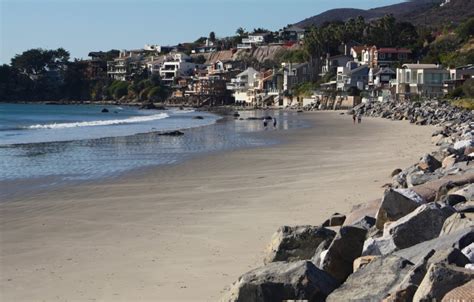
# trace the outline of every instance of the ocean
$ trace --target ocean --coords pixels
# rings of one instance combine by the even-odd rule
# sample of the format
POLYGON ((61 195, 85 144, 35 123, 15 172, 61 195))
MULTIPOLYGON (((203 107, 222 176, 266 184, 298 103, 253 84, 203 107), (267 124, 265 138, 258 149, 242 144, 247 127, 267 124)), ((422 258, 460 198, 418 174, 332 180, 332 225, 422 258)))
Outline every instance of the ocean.
POLYGON ((191 109, 145 110, 124 106, 20 104, 0 104, 0 200, 5 200, 27 192, 46 190, 51 187, 73 183, 98 180, 117 176, 129 171, 147 167, 175 164, 198 155, 241 148, 262 146, 277 143, 263 135, 253 135, 266 130, 283 130, 304 127, 304 122, 296 118, 297 113, 280 111, 243 111, 238 119, 230 117, 223 118, 214 114, 191 109), (277 129, 271 125, 265 130, 261 120, 248 120, 249 117, 260 117, 270 115, 277 117, 277 129), (185 133, 181 136, 163 136, 158 133, 179 130, 185 133), (102 112, 105 107, 108 112, 102 112))

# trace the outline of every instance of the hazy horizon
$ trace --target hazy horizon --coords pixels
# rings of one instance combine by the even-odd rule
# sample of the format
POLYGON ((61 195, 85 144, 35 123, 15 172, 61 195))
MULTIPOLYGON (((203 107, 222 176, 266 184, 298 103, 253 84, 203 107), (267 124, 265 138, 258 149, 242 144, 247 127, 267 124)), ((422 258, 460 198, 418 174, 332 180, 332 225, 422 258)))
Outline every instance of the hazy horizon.
POLYGON ((259 1, 247 0, 205 0, 199 1, 185 0, 163 1, 139 0, 135 1, 89 0, 80 1, 76 0, 0 0, 0 31, 1 35, 0 64, 9 64, 12 57, 28 49, 35 48, 55 49, 61 46, 71 53, 71 58, 86 58, 89 51, 117 49, 132 49, 141 48, 145 44, 174 45, 181 42, 191 42, 214 31, 217 37, 233 35, 239 26, 249 30, 260 27, 275 31, 291 23, 297 22, 330 9, 346 7, 365 9, 404 2, 400 0, 349 0, 319 1, 309 0, 277 1, 263 0, 259 1))

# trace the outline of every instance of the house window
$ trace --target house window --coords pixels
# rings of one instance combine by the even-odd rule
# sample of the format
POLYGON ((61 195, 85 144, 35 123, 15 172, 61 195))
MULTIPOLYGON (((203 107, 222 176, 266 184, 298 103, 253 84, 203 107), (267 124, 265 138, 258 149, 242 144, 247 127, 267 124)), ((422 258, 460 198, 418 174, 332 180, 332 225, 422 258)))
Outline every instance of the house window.
POLYGON ((410 78, 410 73, 408 70, 406 73, 406 82, 408 82, 409 83, 411 79, 410 78))
POLYGON ((379 55, 379 59, 383 60, 384 58, 385 60, 385 54, 384 53, 380 53, 379 55))

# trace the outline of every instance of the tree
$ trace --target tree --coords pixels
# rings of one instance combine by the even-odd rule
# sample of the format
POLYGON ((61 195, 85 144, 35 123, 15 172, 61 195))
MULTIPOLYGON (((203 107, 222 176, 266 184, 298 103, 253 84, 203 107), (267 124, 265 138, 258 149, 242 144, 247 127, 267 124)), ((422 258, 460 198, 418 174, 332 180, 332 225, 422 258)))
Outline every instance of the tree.
POLYGON ((239 27, 236 31, 236 34, 240 37, 244 36, 246 33, 245 29, 243 27, 239 27))
POLYGON ((216 41, 216 37, 214 32, 212 32, 214 31, 210 32, 209 36, 209 40, 212 42, 215 42, 216 41))

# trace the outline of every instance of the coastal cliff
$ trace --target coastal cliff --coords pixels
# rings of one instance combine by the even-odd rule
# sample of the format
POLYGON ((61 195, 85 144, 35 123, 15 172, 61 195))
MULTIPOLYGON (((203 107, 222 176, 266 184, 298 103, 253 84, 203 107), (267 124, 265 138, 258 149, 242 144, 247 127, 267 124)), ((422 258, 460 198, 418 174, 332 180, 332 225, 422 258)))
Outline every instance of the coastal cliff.
POLYGON ((423 155, 418 162, 407 168, 394 170, 391 174, 393 178, 392 182, 384 185, 387 189, 379 199, 355 206, 347 215, 336 213, 319 225, 282 226, 273 236, 267 250, 263 266, 241 276, 224 294, 222 301, 279 301, 291 299, 301 299, 311 301, 430 301, 469 301, 473 299, 474 225, 473 207, 474 199, 474 167, 471 162, 474 157, 474 133, 473 112, 451 106, 444 102, 433 101, 424 103, 373 103, 360 105, 347 113, 396 120, 406 120, 417 125, 436 125, 439 129, 432 134, 432 143, 440 148, 436 151, 423 155))

